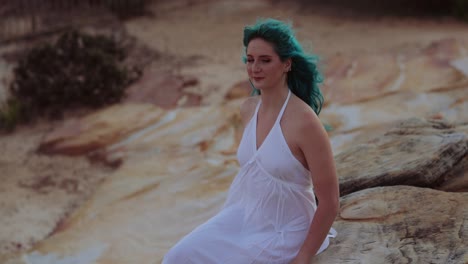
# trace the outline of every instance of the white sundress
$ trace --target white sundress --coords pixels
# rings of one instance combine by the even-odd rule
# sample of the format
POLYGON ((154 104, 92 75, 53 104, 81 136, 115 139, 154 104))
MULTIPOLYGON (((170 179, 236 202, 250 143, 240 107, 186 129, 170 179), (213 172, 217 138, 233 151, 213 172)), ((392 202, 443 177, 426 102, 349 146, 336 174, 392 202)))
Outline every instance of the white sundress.
MULTIPOLYGON (((257 105, 253 116, 245 128, 237 153, 237 157, 241 167, 238 173, 231 184, 226 202, 220 212, 206 222, 195 229, 176 244, 165 256, 162 263, 166 264, 287 264, 296 256, 306 237, 317 207, 309 171, 293 156, 285 140, 280 125, 280 121, 290 97, 290 91, 274 124, 261 146, 257 149, 256 135, 257 117, 261 99, 257 105)), ((336 232, 332 227, 317 253, 321 252, 329 246, 329 237, 336 237, 336 232)))

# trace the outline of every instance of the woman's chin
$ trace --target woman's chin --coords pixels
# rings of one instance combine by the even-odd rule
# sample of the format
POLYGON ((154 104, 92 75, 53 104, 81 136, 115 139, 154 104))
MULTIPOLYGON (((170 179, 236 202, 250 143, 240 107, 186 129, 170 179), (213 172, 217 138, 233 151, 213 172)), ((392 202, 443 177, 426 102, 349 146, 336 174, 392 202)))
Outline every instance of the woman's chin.
POLYGON ((264 84, 261 82, 253 82, 254 87, 257 89, 263 89, 264 88, 264 84))

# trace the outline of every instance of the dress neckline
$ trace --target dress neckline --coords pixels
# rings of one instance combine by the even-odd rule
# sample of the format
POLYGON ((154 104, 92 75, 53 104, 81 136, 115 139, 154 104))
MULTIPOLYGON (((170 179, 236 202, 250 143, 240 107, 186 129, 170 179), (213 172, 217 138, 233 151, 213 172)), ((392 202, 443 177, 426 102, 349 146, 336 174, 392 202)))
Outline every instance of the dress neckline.
POLYGON ((288 88, 288 94, 278 115, 273 125, 264 139, 260 146, 257 145, 257 132, 258 118, 258 114, 259 108, 262 102, 260 98, 259 102, 257 104, 253 118, 254 121, 253 126, 254 126, 253 130, 254 144, 253 143, 254 152, 257 153, 260 151, 267 141, 275 128, 280 122, 281 119, 283 115, 288 102, 291 94, 291 92, 288 88))

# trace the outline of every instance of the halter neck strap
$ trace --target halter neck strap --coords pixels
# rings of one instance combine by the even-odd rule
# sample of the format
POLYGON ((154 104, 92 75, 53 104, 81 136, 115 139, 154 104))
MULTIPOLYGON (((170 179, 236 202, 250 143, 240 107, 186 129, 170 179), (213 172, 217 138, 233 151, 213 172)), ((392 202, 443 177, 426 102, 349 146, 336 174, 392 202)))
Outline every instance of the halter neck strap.
MULTIPOLYGON (((291 92, 288 88, 288 94, 286 100, 285 100, 279 113, 275 122, 276 123, 280 121, 282 116, 284 113, 286 107, 291 95, 291 92)), ((254 116, 257 116, 258 114, 259 108, 262 102, 261 100, 261 98, 257 104, 254 114, 254 116)))
POLYGON ((278 115, 277 119, 275 123, 279 123, 283 114, 284 114, 285 109, 289 100, 291 93, 291 92, 288 88, 288 95, 285 101, 286 102, 284 102, 279 114, 278 115))

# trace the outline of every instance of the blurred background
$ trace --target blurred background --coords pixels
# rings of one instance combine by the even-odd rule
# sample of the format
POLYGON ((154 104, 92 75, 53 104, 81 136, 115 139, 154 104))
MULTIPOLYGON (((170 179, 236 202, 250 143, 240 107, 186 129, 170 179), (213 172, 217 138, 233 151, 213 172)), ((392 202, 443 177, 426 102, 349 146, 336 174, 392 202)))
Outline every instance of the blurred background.
POLYGON ((242 133, 238 107, 251 92, 243 62, 242 30, 260 18, 269 17, 291 22, 304 49, 321 57, 318 65, 325 77, 321 87, 326 101, 320 117, 329 134, 339 173, 343 204, 351 203, 355 193, 365 197, 362 208, 374 208, 357 214, 377 214, 388 211, 389 198, 401 197, 394 207, 414 214, 421 228, 444 225, 437 238, 419 230, 410 230, 414 224, 406 218, 369 224, 370 231, 361 226, 349 228, 356 216, 344 211, 337 221, 336 230, 347 235, 337 240, 317 263, 340 263, 350 256, 356 257, 354 263, 402 263, 405 253, 419 263, 468 263, 466 240, 455 240, 456 226, 467 228, 468 160, 467 139, 468 107, 468 0, 425 1, 245 0, 1 0, 0 5, 0 240, 0 263, 159 263, 165 252, 181 237, 217 212, 224 201, 228 187, 238 170, 236 151, 242 133), (430 219, 419 211, 424 201, 415 202, 411 208, 405 201, 440 195, 440 209, 461 212, 451 220, 430 219), (369 235, 369 241, 397 241, 390 246, 349 247, 362 231, 369 235), (375 193, 383 195, 388 190, 372 188, 400 184, 413 187, 402 195, 388 188, 389 195, 376 198, 375 193), (404 249, 407 232, 419 233, 413 244, 426 246, 404 249), (390 230, 397 235, 388 239, 382 230, 390 230), (426 248, 440 247, 443 253, 426 248), (458 206, 449 203, 457 199, 458 206))

